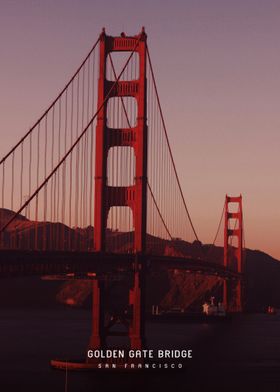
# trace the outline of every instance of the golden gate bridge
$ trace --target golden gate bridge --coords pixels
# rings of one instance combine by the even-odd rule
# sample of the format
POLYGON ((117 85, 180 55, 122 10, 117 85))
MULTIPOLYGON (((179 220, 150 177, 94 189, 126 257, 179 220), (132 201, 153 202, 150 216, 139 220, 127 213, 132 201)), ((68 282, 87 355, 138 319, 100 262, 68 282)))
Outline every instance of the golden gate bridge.
MULTIPOLYGON (((206 252, 200 242, 189 212, 179 179, 170 145, 158 91, 145 31, 135 36, 127 36, 123 33, 117 37, 108 36, 104 29, 80 66, 60 93, 43 114, 21 139, 0 161, 0 277, 61 274, 92 279, 93 291, 93 323, 89 347, 94 348, 104 347, 111 328, 105 323, 103 301, 105 277, 128 273, 131 277, 131 289, 128 296, 131 313, 125 333, 129 338, 131 348, 138 349, 145 346, 145 279, 150 270, 162 266, 168 269, 179 269, 194 273, 214 275, 224 280, 223 301, 228 311, 237 312, 242 311, 243 236, 242 198, 227 196, 222 214, 224 218, 224 260, 210 259, 211 245, 206 252), (237 246, 233 248, 231 239, 237 237, 237 246), (237 208, 233 211, 231 207, 233 202, 237 208), (192 244, 195 240, 196 246, 194 253, 192 244)), ((221 219, 213 245, 221 228, 221 219)))

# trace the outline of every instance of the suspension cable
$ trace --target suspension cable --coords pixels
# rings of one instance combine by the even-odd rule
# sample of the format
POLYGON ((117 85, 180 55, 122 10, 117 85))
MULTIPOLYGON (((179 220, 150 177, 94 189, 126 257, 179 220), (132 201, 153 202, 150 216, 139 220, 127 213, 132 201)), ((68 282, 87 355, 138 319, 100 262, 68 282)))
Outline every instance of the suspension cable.
POLYGON ((49 106, 37 121, 19 141, 0 161, 0 166, 17 148, 31 133, 41 121, 48 113, 60 98, 67 89, 72 82, 80 71, 84 65, 95 49, 100 40, 100 35, 99 37, 84 60, 68 82, 58 95, 52 102, 49 106))
POLYGON ((214 239, 212 243, 212 246, 214 246, 217 239, 218 235, 219 234, 221 225, 223 220, 225 209, 225 202, 222 210, 222 213, 220 218, 218 226, 214 239))
POLYGON ((173 155, 171 149, 166 126, 164 119, 161 105, 158 92, 153 69, 152 65, 149 50, 147 45, 147 51, 148 59, 151 71, 152 78, 156 94, 157 101, 159 108, 161 119, 163 126, 164 132, 166 139, 174 171, 179 189, 182 199, 184 206, 186 212, 191 225, 192 229, 197 241, 199 241, 197 234, 190 216, 186 203, 181 186, 176 168, 173 155))
POLYGON ((155 205, 158 213, 163 224, 171 240, 173 239, 171 234, 167 226, 161 213, 157 203, 155 199, 154 195, 150 186, 148 182, 147 181, 147 185, 150 192, 155 205))
POLYGON ((91 125, 110 97, 111 93, 119 81, 125 70, 133 55, 139 44, 141 38, 141 34, 137 40, 134 47, 125 64, 116 80, 112 85, 102 103, 93 116, 90 121, 71 147, 60 161, 54 168, 41 184, 39 187, 26 201, 18 210, 6 223, 0 230, 0 233, 4 231, 14 220, 23 210, 33 199, 48 182, 70 154, 80 141, 91 125))

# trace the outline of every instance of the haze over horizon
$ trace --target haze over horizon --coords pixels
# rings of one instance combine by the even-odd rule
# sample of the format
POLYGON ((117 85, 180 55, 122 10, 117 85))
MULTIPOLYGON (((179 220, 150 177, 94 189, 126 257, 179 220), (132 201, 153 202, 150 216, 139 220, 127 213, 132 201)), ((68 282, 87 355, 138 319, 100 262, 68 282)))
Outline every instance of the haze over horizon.
POLYGON ((279 207, 280 185, 278 179, 280 135, 280 115, 279 111, 280 93, 280 79, 278 74, 280 67, 280 3, 272 0, 260 1, 247 0, 234 2, 218 0, 208 1, 126 1, 114 2, 63 0, 59 2, 48 0, 14 2, 2 0, 0 17, 1 83, 0 100, 1 157, 17 142, 42 113, 68 80, 87 53, 105 25, 107 34, 118 35, 123 31, 134 36, 145 26, 161 101, 176 165, 189 209, 200 239, 205 243, 212 242, 222 210, 225 195, 243 195, 246 247, 265 251, 280 260, 280 249, 278 235, 280 224, 280 211, 279 207))

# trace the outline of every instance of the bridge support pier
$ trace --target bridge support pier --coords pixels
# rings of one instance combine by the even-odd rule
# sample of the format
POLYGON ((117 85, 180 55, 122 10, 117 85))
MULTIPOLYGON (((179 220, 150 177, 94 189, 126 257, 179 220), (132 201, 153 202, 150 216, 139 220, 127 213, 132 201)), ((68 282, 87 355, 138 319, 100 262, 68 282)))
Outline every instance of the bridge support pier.
MULTIPOLYGON (((130 316, 128 322, 129 327, 127 333, 129 340, 129 348, 135 350, 139 350, 145 347, 145 291, 144 272, 141 265, 137 263, 135 268, 132 287, 129 291, 129 303, 131 310, 130 316)), ((105 349, 107 346, 106 340, 107 336, 110 336, 110 332, 105 323, 105 319, 104 315, 105 311, 105 306, 104 302, 105 291, 104 286, 101 281, 94 280, 92 286, 92 326, 90 339, 88 347, 89 350, 105 349)), ((88 363, 93 361, 87 359, 88 363)))
POLYGON ((145 345, 145 292, 144 271, 137 269, 134 273, 134 284, 133 288, 129 291, 129 303, 132 308, 132 318, 130 322, 129 333, 130 344, 130 348, 134 350, 142 349, 145 345))
POLYGON ((104 319, 104 288, 102 282, 97 280, 93 280, 92 287, 92 326, 90 339, 89 344, 89 349, 100 349, 105 347, 106 343, 104 319))
POLYGON ((228 312, 234 313, 243 311, 242 296, 242 290, 243 292, 242 284, 240 280, 241 279, 237 279, 232 281, 230 280, 224 280, 223 289, 223 301, 225 308, 228 312))

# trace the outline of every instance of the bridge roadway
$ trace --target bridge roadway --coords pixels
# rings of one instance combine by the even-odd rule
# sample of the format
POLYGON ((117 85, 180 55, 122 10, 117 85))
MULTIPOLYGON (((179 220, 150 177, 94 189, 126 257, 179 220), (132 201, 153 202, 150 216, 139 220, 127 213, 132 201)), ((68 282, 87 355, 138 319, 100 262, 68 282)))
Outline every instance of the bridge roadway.
MULTIPOLYGON (((0 277, 33 276, 64 274, 68 274, 85 275, 92 272, 98 276, 132 271, 136 259, 135 254, 131 253, 130 254, 91 252, 63 251, 38 251, 16 250, 2 250, 0 252, 0 277)), ((185 270, 191 273, 196 273, 210 275, 214 275, 223 278, 236 279, 240 279, 242 275, 219 264, 200 259, 169 256, 147 255, 143 256, 138 254, 137 259, 139 263, 143 263, 148 270, 158 268, 185 270)))

